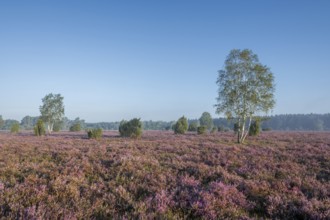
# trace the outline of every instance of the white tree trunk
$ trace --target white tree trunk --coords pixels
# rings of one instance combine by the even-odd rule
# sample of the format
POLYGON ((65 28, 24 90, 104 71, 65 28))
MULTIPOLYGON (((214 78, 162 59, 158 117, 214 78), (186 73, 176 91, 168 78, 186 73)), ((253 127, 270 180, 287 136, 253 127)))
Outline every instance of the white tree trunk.
POLYGON ((249 120, 248 127, 246 132, 242 140, 243 143, 246 138, 249 132, 251 124, 252 118, 250 115, 249 120))
POLYGON ((244 118, 242 124, 241 128, 242 130, 241 129, 240 139, 239 143, 243 143, 244 139, 243 140, 245 133, 245 125, 246 123, 244 118))
POLYGON ((49 122, 47 124, 47 129, 49 134, 51 134, 51 133, 53 130, 53 123, 49 122))

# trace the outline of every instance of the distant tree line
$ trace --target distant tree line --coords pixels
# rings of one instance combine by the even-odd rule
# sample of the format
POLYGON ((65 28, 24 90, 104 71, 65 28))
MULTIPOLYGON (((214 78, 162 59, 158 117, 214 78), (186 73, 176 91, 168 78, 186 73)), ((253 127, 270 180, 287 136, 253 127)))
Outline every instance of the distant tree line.
MULTIPOLYGON (((330 131, 330 113, 326 114, 287 114, 271 116, 261 122, 261 126, 262 130, 296 131, 330 131)), ((60 130, 70 130, 70 127, 78 123, 80 124, 82 130, 100 128, 104 130, 118 130, 121 122, 109 122, 91 123, 87 123, 79 117, 73 120, 72 120, 65 117, 59 122, 60 130)), ((9 119, 3 119, 0 114, 0 130, 11 130, 12 125, 18 123, 20 126, 20 130, 33 130, 39 118, 40 117, 26 116, 20 121, 9 119)), ((175 122, 173 121, 168 122, 164 121, 152 121, 142 121, 142 126, 144 130, 171 130, 175 122)), ((234 121, 229 121, 225 118, 215 118, 212 125, 220 131, 225 130, 233 130, 234 126, 234 121)), ((199 125, 199 119, 188 119, 189 126, 193 129, 199 125)), ((54 128, 57 127, 55 123, 54 128)))

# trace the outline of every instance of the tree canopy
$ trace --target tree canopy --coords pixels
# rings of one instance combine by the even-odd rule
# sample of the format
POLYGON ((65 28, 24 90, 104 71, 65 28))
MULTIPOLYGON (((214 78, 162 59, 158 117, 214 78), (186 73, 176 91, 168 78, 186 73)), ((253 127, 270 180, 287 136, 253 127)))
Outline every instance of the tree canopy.
POLYGON ((258 57, 251 50, 245 49, 244 50, 234 49, 229 54, 226 60, 224 69, 218 71, 218 76, 217 83, 219 87, 216 108, 217 114, 224 113, 228 119, 235 119, 238 127, 238 141, 239 143, 243 142, 247 135, 253 117, 257 114, 270 111, 275 106, 274 93, 275 89, 274 82, 274 78, 272 73, 268 67, 260 63, 258 57))
POLYGON ((173 125, 173 129, 176 135, 177 134, 185 134, 185 133, 188 129, 188 122, 187 117, 186 119, 183 115, 181 118, 179 118, 177 122, 173 125))
POLYGON ((53 94, 51 93, 47 95, 42 99, 43 104, 40 108, 41 117, 43 121, 47 123, 47 129, 50 134, 53 130, 53 127, 56 122, 61 121, 64 115, 64 107, 63 100, 64 98, 59 94, 53 94))
POLYGON ((208 112, 204 112, 199 119, 200 125, 203 126, 205 126, 209 131, 213 126, 213 120, 211 114, 208 112))

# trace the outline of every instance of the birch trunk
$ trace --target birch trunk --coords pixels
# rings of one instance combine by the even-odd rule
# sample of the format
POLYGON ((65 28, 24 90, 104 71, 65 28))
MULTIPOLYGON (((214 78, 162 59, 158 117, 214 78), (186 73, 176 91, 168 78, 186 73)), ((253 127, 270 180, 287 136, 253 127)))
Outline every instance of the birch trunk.
POLYGON ((243 119, 242 126, 241 125, 242 129, 240 137, 240 139, 239 143, 243 143, 244 139, 245 131, 245 119, 243 119))
POLYGON ((242 140, 243 143, 246 138, 249 132, 251 124, 252 118, 250 115, 249 120, 248 127, 246 132, 242 140))

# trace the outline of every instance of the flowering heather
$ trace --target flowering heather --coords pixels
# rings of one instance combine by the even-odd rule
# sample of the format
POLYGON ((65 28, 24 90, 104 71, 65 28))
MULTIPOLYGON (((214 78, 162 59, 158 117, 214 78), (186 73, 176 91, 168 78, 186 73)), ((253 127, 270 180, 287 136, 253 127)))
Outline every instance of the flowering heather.
POLYGON ((233 133, 221 133, 202 135, 189 133, 185 135, 175 135, 170 132, 149 131, 144 133, 141 139, 121 138, 117 132, 105 132, 101 140, 87 139, 85 132, 62 132, 43 137, 37 137, 30 133, 20 133, 15 135, 7 133, 0 133, 0 218, 9 219, 147 219, 330 219, 330 133, 294 132, 266 132, 256 137, 249 137, 245 145, 237 145, 233 133))

